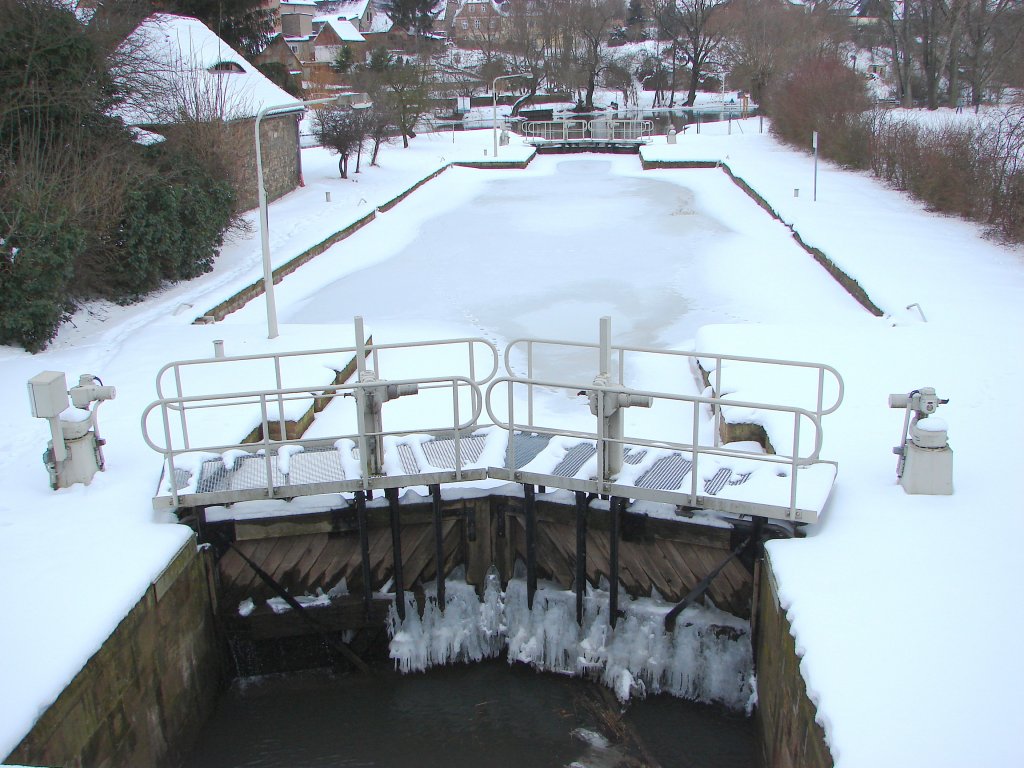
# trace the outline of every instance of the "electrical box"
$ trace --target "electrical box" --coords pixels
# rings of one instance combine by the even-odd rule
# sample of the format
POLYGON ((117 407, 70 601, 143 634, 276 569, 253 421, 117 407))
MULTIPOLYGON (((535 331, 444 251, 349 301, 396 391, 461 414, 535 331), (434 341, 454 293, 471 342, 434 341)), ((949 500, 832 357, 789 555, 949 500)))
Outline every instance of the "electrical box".
POLYGON ((59 416, 69 405, 66 378, 64 372, 45 371, 31 378, 28 382, 28 389, 32 415, 38 418, 53 418, 59 416))

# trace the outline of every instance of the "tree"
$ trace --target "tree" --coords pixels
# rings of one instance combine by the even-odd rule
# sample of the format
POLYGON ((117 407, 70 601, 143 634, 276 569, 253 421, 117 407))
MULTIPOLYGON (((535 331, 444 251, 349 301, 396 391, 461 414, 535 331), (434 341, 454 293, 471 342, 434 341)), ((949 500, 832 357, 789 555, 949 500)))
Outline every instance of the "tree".
POLYGON ((690 78, 686 106, 694 105, 699 84, 706 69, 718 52, 725 37, 726 30, 720 12, 726 0, 654 0, 654 17, 659 27, 659 36, 670 43, 673 60, 673 92, 674 88, 674 72, 677 61, 681 60, 690 67, 690 78))
POLYGON ((221 176, 206 172, 189 153, 187 146, 146 149, 135 143, 123 123, 110 114, 132 96, 123 89, 131 82, 114 76, 108 56, 112 26, 84 27, 61 3, 44 0, 6 0, 0 4, 0 343, 18 343, 33 351, 43 348, 56 332, 60 323, 79 301, 98 297, 128 303, 167 280, 188 278, 208 269, 230 218, 233 195, 221 176))
POLYGON ((392 21, 395 26, 416 35, 422 35, 430 31, 439 13, 440 0, 383 0, 382 9, 392 21))
POLYGON ((534 97, 550 73, 549 65, 556 27, 552 20, 553 12, 551 6, 524 0, 509 0, 504 22, 505 44, 508 61, 505 71, 525 73, 526 77, 519 81, 523 86, 523 92, 512 106, 512 116, 518 115, 521 108, 534 97))
POLYGON ((250 59, 263 51, 275 34, 276 16, 277 11, 257 0, 165 0, 161 7, 168 12, 194 17, 202 21, 229 45, 250 59))
POLYGON ((312 129, 314 135, 322 146, 331 150, 339 155, 339 170, 341 178, 348 178, 348 158, 359 151, 366 139, 366 127, 360 113, 350 107, 334 108, 322 107, 313 114, 312 129))
POLYGON ((762 104, 774 78, 779 74, 790 71, 799 59, 837 51, 838 42, 843 36, 839 25, 840 17, 827 7, 816 6, 813 11, 778 0, 733 0, 722 10, 722 20, 729 33, 722 45, 722 57, 730 72, 730 81, 737 84, 744 83, 755 103, 762 104))
POLYGON ((622 18, 623 12, 621 0, 570 0, 568 7, 569 14, 566 26, 568 33, 573 36, 574 63, 581 79, 581 85, 584 91, 584 108, 591 111, 594 107, 593 98, 598 79, 609 63, 610 57, 606 44, 615 19, 622 18))
POLYGON ((390 124, 394 126, 402 137, 404 148, 408 147, 409 139, 415 136, 415 126, 427 111, 430 103, 429 86, 426 67, 421 62, 390 53, 381 47, 371 53, 370 60, 356 69, 353 78, 355 86, 369 95, 376 109, 387 114, 390 124))
MULTIPOLYGON (((967 0, 965 7, 962 60, 965 80, 970 88, 971 105, 979 106, 986 88, 1003 65, 1019 50, 1018 46, 1024 26, 1024 15, 1019 0, 967 0)), ((956 67, 951 67, 951 92, 954 87, 956 67)))

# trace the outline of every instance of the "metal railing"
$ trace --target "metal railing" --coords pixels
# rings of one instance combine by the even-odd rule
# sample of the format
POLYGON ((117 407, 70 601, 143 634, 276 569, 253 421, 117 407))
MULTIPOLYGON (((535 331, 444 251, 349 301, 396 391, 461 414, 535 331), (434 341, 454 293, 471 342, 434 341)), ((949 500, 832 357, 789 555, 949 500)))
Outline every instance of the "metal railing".
MULTIPOLYGON (((289 352, 271 352, 259 354, 227 356, 216 353, 214 357, 174 361, 162 367, 156 374, 156 392, 159 400, 172 400, 198 396, 231 395, 238 391, 239 378, 255 384, 254 390, 285 391, 291 386, 297 387, 306 393, 304 401, 312 404, 316 399, 330 396, 328 392, 336 377, 318 381, 311 380, 310 369, 321 368, 325 371, 350 372, 365 371, 365 361, 369 357, 372 371, 380 378, 382 362, 394 351, 414 348, 440 351, 460 347, 465 347, 465 376, 477 386, 482 386, 497 373, 499 362, 498 351, 492 343, 483 339, 471 337, 434 341, 379 344, 366 344, 361 318, 356 318, 356 346, 289 352)), ((274 399, 275 422, 280 434, 285 434, 287 421, 284 396, 274 399)), ((182 438, 188 442, 188 427, 182 410, 179 417, 182 438)), ((431 373, 449 373, 450 369, 431 373)))
POLYGON ((523 137, 548 141, 641 141, 652 135, 653 122, 649 120, 601 118, 592 120, 530 121, 523 123, 520 129, 523 137))
MULTIPOLYGON (((246 488, 248 498, 276 498, 290 495, 273 481, 284 446, 301 446, 302 450, 352 447, 358 450, 359 477, 325 478, 313 492, 324 493, 392 487, 441 481, 452 482, 475 478, 467 477, 459 443, 477 427, 483 407, 481 387, 466 376, 443 377, 357 382, 317 388, 317 396, 333 398, 351 396, 355 404, 355 429, 313 439, 290 439, 284 429, 275 434, 271 409, 296 400, 308 400, 311 395, 309 387, 258 390, 217 395, 177 396, 158 399, 145 408, 142 415, 143 438, 148 446, 164 456, 172 506, 179 506, 179 492, 176 470, 184 469, 194 476, 198 473, 176 460, 187 453, 201 460, 221 458, 229 452, 260 457, 264 464, 266 482, 264 488, 246 488), (438 478, 420 478, 421 482, 409 482, 409 478, 382 478, 373 457, 383 455, 383 438, 410 434, 414 432, 449 435, 455 444, 455 467, 438 478), (420 397, 434 392, 430 413, 433 423, 410 428, 389 430, 371 423, 362 416, 361 403, 371 398, 381 387, 416 388, 406 393, 420 397), (190 418, 222 422, 226 411, 237 408, 259 411, 262 437, 256 442, 226 442, 190 439, 187 424, 190 418), (179 421, 185 426, 180 432, 172 427, 172 421, 179 421), (441 403, 451 404, 446 415, 441 403)), ((210 497, 208 503, 217 503, 218 499, 210 497)), ((289 474, 281 469, 277 474, 289 474)))
MULTIPOLYGON (((727 376, 729 370, 737 371, 742 365, 751 365, 805 371, 814 392, 811 402, 799 404, 800 408, 814 415, 815 421, 820 423, 821 417, 832 413, 841 405, 844 393, 843 379, 835 368, 825 364, 694 351, 669 350, 649 347, 609 345, 607 352, 609 364, 609 384, 625 387, 637 386, 636 378, 646 365, 631 366, 630 361, 639 358, 685 361, 688 370, 679 373, 698 375, 712 388, 713 395, 708 402, 714 406, 714 438, 716 446, 720 437, 723 408, 753 407, 727 397, 733 386, 727 376)), ((568 341, 538 338, 520 338, 508 342, 503 357, 504 369, 512 375, 517 367, 525 365, 525 376, 520 378, 527 387, 527 425, 532 427, 534 415, 534 388, 540 385, 528 383, 536 376, 538 367, 544 365, 543 352, 555 351, 563 355, 566 350, 592 350, 594 354, 594 371, 600 370, 603 351, 599 343, 568 341)))
MULTIPOLYGON (((843 400, 843 379, 832 366, 796 361, 611 344, 610 318, 602 318, 599 344, 526 337, 510 341, 504 354, 505 375, 495 379, 500 361, 494 344, 479 338, 366 345, 361 319, 356 318, 357 345, 323 350, 187 360, 168 364, 157 374, 158 399, 144 410, 142 424, 145 443, 164 456, 171 506, 177 507, 183 494, 191 505, 494 478, 609 495, 697 506, 799 520, 815 519, 817 515, 800 517, 797 470, 822 462, 822 417, 835 411, 843 400), (740 474, 749 468, 777 464, 789 483, 788 499, 778 499, 783 482, 772 480, 771 499, 739 502, 707 497, 698 465, 709 460, 740 474), (261 486, 246 485, 241 492, 215 494, 179 486, 179 470, 185 469, 196 483, 202 460, 221 459, 230 464, 232 454, 262 461, 261 486), (597 470, 584 477, 562 477, 549 472, 523 471, 531 456, 556 436, 594 444, 597 470), (453 465, 419 466, 416 475, 391 455, 386 468, 384 440, 413 434, 452 441, 453 465), (688 487, 640 487, 640 474, 622 473, 626 451, 653 451, 651 461, 681 453, 679 463, 688 465, 688 487), (352 402, 355 416, 340 411, 331 424, 344 417, 337 434, 313 438, 289 437, 287 415, 317 400, 322 404, 352 402), (749 410, 772 420, 773 450, 722 442, 722 422, 729 408, 749 410), (507 434, 503 467, 467 466, 461 442, 479 429, 483 414, 507 434), (300 451, 332 449, 348 452, 341 464, 350 468, 331 477, 307 479, 300 489, 288 478, 289 455, 300 451), (768 402, 740 399, 752 366, 759 386, 771 369, 797 374, 804 386, 785 381, 791 402, 768 402), (538 419, 537 397, 539 393, 587 396, 592 422, 583 410, 576 416, 538 419), (436 355, 406 355, 410 350, 436 352, 448 347, 457 349, 465 371, 408 375, 409 357, 419 361, 436 355), (595 378, 587 383, 575 375, 569 380, 545 374, 553 359, 574 355, 574 370, 589 369, 578 361, 580 351, 593 354, 595 378), (355 381, 313 381, 308 367, 352 355, 355 381), (385 429, 383 405, 404 395, 421 399, 395 428, 385 429), (664 381, 691 379, 696 373, 706 386, 699 396, 661 390, 664 381), (258 429, 256 442, 225 441, 221 435, 230 424, 243 424, 246 431, 258 429), (392 354, 403 360, 400 379, 377 378, 392 354), (240 372, 262 384, 244 391, 230 391, 240 372), (654 409, 645 419, 623 416, 634 407, 654 409), (534 444, 517 459, 517 440, 534 444), (656 370, 653 387, 642 378, 656 370), (636 428, 643 420, 647 433, 636 428)), ((453 367, 442 355, 430 365, 453 367)))
POLYGON ((510 479, 553 487, 678 504, 682 502, 679 489, 644 489, 617 482, 618 478, 608 465, 609 448, 683 452, 692 463, 689 472, 689 491, 684 494, 686 504, 696 507, 708 503, 699 486, 701 456, 738 460, 749 466, 770 464, 788 467, 789 493, 785 504, 772 505, 767 500, 764 506, 786 506, 791 520, 797 518, 797 468, 818 463, 823 436, 819 415, 798 407, 635 389, 614 385, 571 383, 521 377, 498 377, 486 389, 486 406, 488 417, 499 427, 510 432, 505 463, 505 476, 510 479), (615 434, 608 428, 609 420, 604 407, 607 397, 597 398, 596 428, 592 430, 571 430, 564 427, 538 424, 531 414, 521 421, 516 418, 517 405, 523 398, 516 397, 516 388, 522 388, 531 394, 535 388, 564 392, 571 396, 588 390, 635 400, 650 399, 652 407, 667 402, 688 403, 692 411, 690 441, 657 439, 627 433, 615 434), (710 445, 702 445, 699 438, 700 412, 701 407, 717 408, 724 404, 785 414, 792 416, 793 448, 791 452, 773 454, 720 445, 717 441, 710 445), (525 473, 515 462, 514 437, 517 433, 578 438, 582 441, 594 441, 598 469, 594 480, 560 477, 545 473, 525 473), (810 451, 801 451, 801 434, 805 425, 814 433, 810 451), (496 403, 501 403, 508 415, 502 416, 496 403))

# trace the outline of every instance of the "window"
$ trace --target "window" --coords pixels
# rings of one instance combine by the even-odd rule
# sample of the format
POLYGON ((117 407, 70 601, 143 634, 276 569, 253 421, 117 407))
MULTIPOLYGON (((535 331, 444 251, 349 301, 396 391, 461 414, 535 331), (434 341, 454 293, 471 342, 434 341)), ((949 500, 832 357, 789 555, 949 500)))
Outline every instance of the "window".
POLYGON ((469 26, 468 21, 466 20, 462 20, 461 25, 463 30, 468 30, 469 26))
POLYGON ((208 69, 209 72, 217 74, 221 74, 228 73, 232 74, 245 72, 244 68, 238 63, 230 61, 222 61, 215 64, 208 69))
POLYGON ((474 19, 473 22, 474 29, 479 29, 480 27, 480 20, 478 19, 474 19))

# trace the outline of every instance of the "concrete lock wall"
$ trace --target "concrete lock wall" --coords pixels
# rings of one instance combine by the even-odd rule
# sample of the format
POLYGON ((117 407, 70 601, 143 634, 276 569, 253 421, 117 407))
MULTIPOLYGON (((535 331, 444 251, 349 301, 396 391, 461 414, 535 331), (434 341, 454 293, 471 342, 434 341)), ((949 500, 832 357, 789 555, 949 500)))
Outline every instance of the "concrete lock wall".
POLYGON ((198 551, 193 538, 181 550, 99 650, 49 708, 6 761, 25 765, 106 767, 121 766, 172 766, 180 763, 213 708, 222 689, 226 666, 215 628, 207 553, 198 551))
POLYGON ((756 713, 756 725, 760 741, 762 765, 771 768, 832 768, 834 761, 826 743, 823 729, 816 721, 816 708, 809 698, 799 667, 800 661, 785 611, 781 608, 770 560, 766 555, 763 565, 763 576, 760 580, 756 668, 757 672, 758 705, 756 713))

